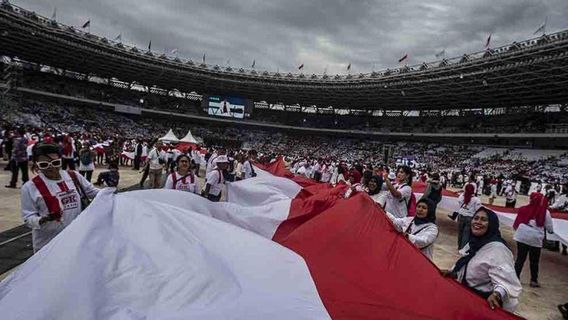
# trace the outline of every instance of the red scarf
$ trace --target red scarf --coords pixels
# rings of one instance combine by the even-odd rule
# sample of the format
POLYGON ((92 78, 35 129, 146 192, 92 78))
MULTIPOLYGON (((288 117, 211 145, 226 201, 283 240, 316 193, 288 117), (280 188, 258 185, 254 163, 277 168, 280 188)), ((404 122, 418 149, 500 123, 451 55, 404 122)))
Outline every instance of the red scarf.
POLYGON ((516 218, 512 227, 516 230, 520 224, 528 224, 530 220, 535 220, 538 227, 543 227, 547 209, 548 205, 548 200, 542 194, 537 192, 533 192, 530 196, 530 201, 528 205, 519 208, 516 218))

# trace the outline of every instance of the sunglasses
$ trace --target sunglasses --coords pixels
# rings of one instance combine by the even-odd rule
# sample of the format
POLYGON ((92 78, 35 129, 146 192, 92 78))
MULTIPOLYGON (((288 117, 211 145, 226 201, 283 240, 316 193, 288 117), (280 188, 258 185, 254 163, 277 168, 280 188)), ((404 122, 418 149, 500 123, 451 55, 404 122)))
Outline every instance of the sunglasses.
POLYGON ((62 160, 60 159, 54 159, 56 160, 48 161, 39 161, 36 163, 38 168, 41 170, 43 170, 47 169, 51 167, 56 168, 58 168, 62 166, 62 160))

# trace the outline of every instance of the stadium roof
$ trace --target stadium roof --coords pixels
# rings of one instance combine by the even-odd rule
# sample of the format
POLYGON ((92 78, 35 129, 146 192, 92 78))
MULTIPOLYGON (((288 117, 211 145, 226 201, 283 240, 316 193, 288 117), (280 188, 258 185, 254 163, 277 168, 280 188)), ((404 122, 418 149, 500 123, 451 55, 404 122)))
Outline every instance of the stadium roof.
POLYGON ((1 3, 0 8, 0 54, 40 64, 106 78, 115 78, 144 85, 204 94, 234 95, 270 103, 297 104, 308 106, 367 109, 404 110, 497 107, 509 107, 533 105, 568 104, 568 39, 568 30, 484 51, 414 66, 403 66, 395 69, 363 74, 331 75, 279 73, 206 65, 124 45, 59 23, 7 3, 1 3))

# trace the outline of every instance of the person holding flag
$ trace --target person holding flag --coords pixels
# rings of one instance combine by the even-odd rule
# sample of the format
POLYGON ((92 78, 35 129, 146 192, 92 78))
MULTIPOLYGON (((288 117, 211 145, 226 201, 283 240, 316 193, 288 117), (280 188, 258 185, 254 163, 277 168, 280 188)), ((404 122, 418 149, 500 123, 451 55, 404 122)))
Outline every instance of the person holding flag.
POLYGON ((200 189, 199 183, 194 174, 190 169, 191 158, 186 154, 182 154, 177 157, 176 162, 176 166, 177 170, 172 173, 167 177, 164 189, 168 189, 179 190, 198 194, 200 189))
POLYGON ((215 164, 215 168, 206 175, 206 183, 205 188, 202 192, 202 196, 214 202, 219 202, 222 195, 222 191, 225 181, 223 172, 228 168, 229 161, 227 155, 221 155, 216 158, 215 164))
POLYGON ((33 148, 33 163, 39 170, 39 174, 31 180, 24 184, 21 190, 21 215, 23 220, 32 230, 32 238, 34 253, 42 248, 76 219, 86 206, 89 200, 94 198, 100 190, 95 187, 76 171, 72 170, 61 170, 62 162, 60 150, 57 145, 39 142, 33 148))

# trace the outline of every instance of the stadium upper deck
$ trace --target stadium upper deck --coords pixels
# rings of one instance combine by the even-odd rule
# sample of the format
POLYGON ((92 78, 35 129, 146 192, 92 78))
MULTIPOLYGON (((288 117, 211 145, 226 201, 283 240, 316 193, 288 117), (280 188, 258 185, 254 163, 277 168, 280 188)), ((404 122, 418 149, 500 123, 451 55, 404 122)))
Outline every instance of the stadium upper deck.
POLYGON ((115 78, 144 85, 189 92, 236 95, 270 103, 299 104, 305 106, 315 105, 325 107, 388 110, 437 110, 444 109, 509 107, 568 103, 568 91, 564 89, 568 84, 568 31, 563 31, 481 52, 466 54, 461 57, 365 74, 331 76, 327 75, 280 73, 208 65, 157 54, 121 44, 59 23, 5 2, 0 5, 0 54, 44 65, 107 78, 115 78))

